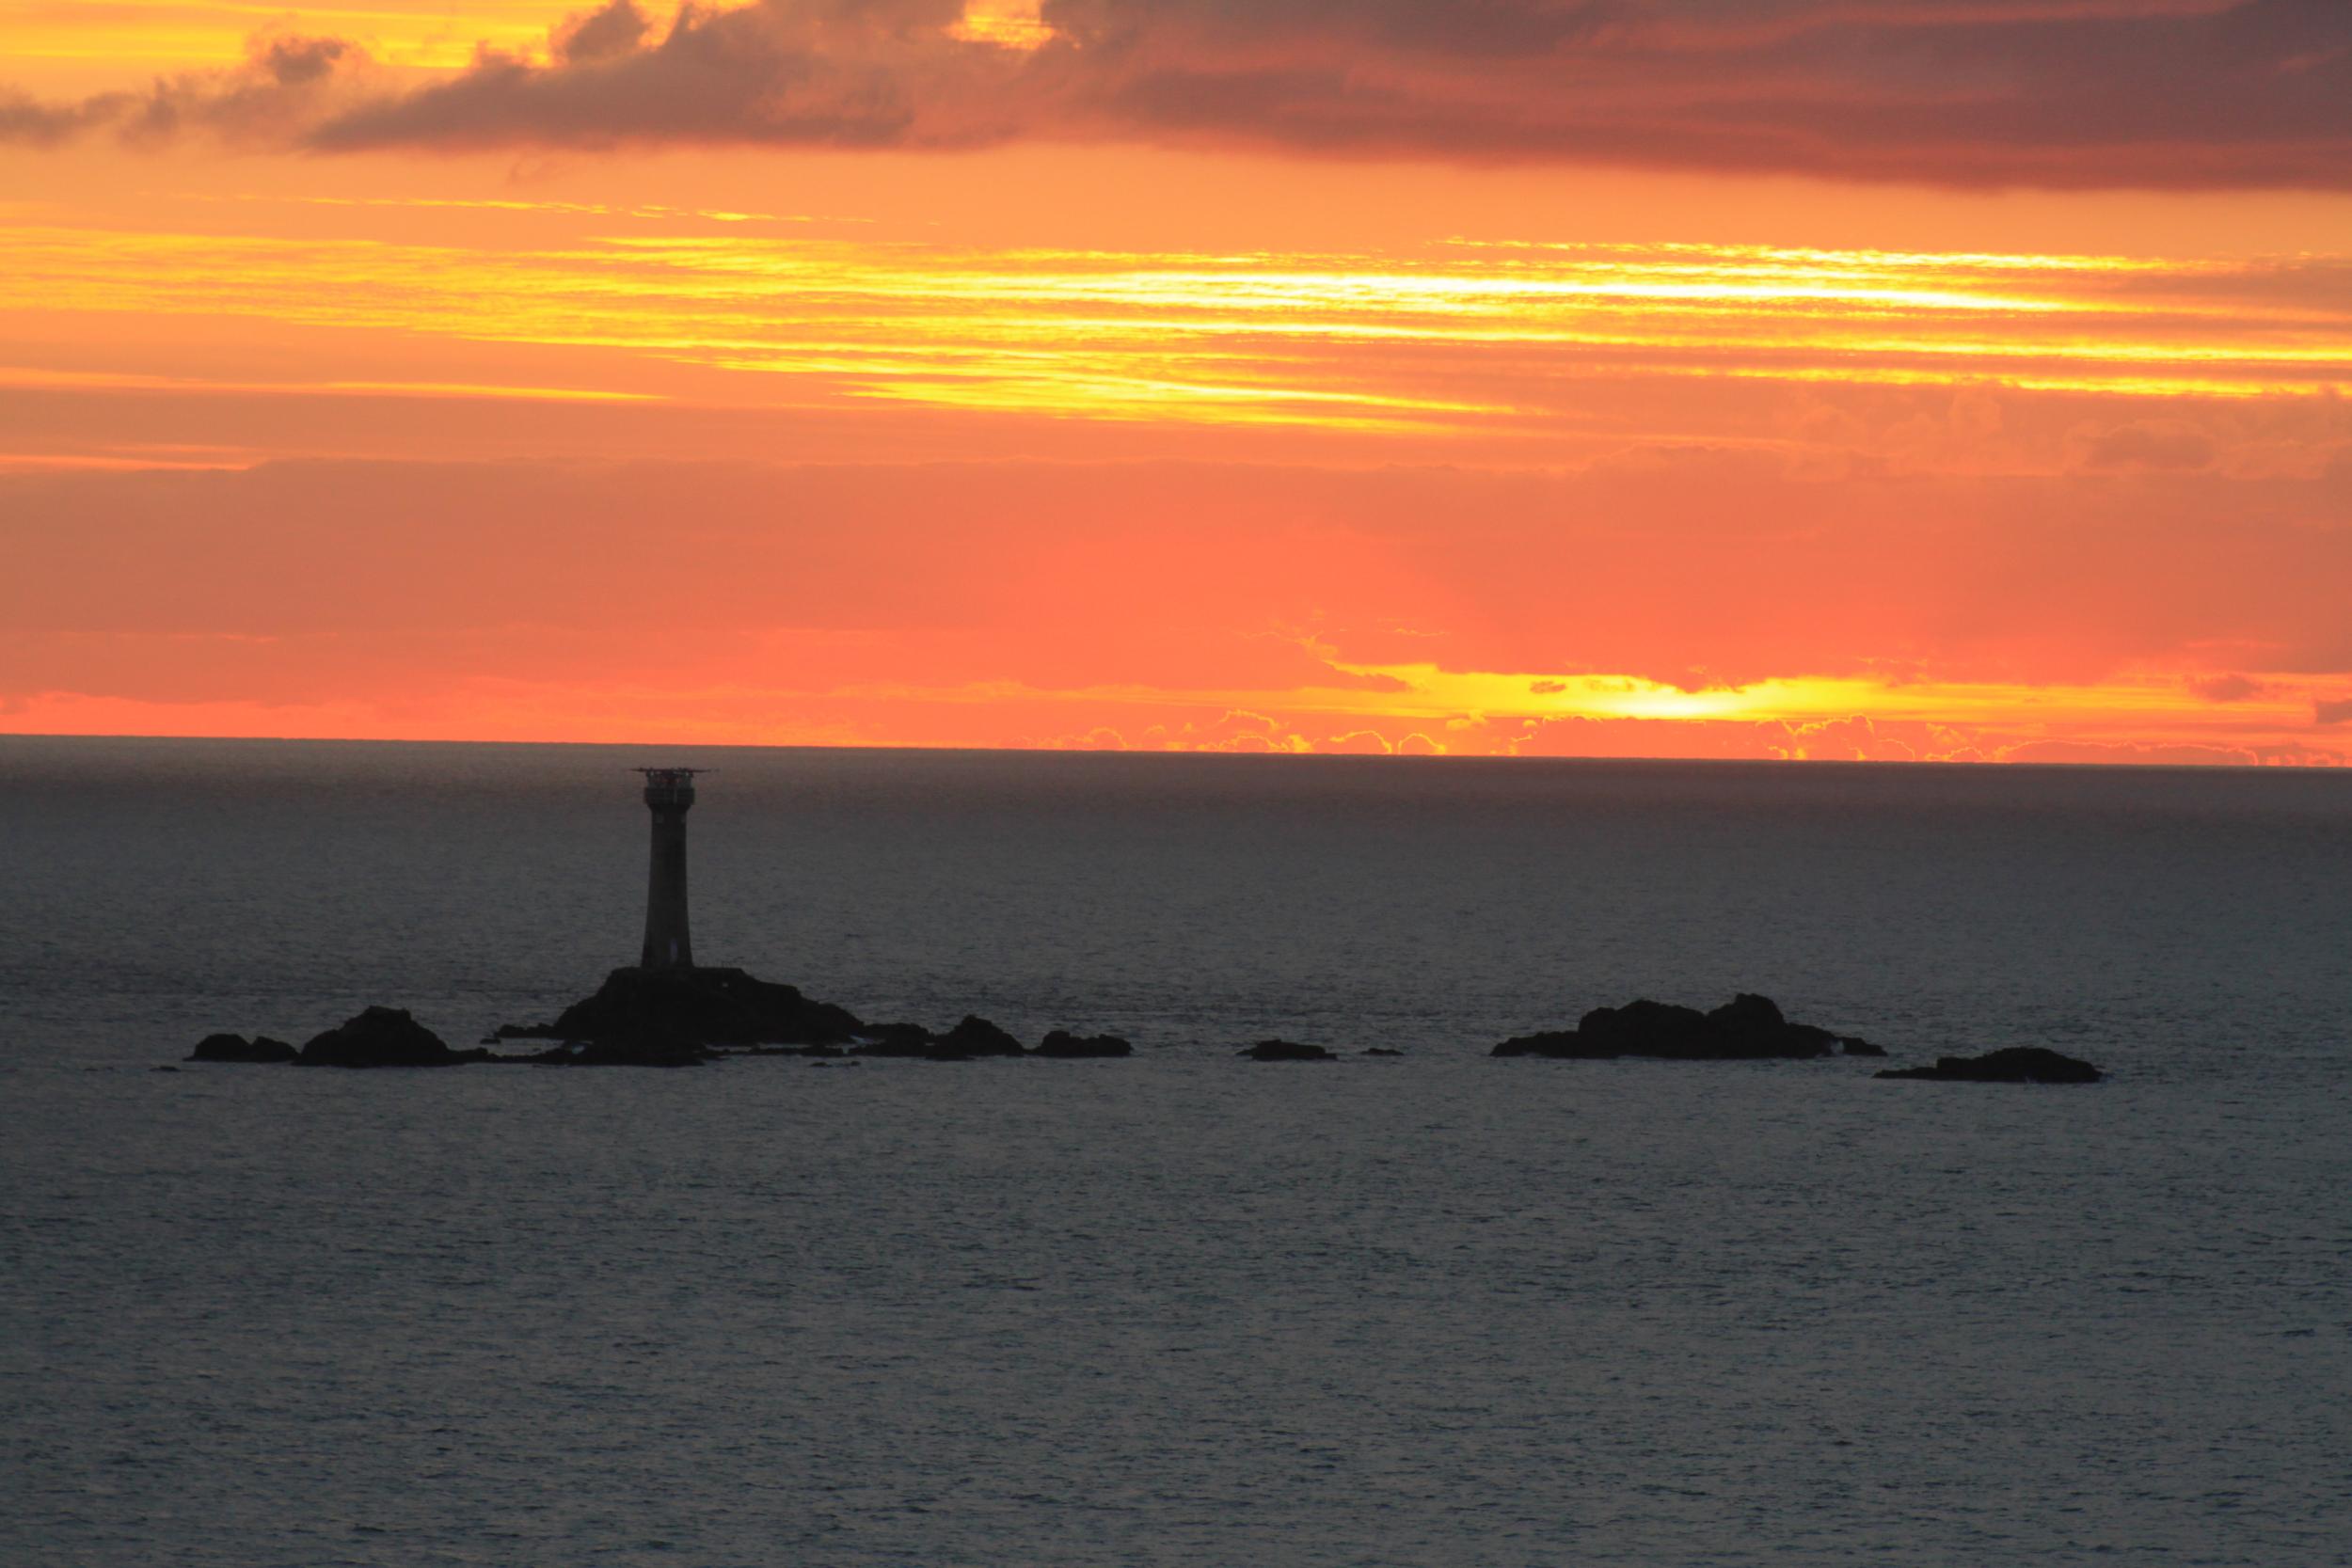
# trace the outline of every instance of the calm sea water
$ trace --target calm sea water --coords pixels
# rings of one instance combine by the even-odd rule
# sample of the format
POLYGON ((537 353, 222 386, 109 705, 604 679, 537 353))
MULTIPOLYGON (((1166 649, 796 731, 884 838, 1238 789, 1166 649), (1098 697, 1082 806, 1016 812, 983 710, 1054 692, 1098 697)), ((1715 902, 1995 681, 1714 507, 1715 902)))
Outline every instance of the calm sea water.
POLYGON ((2305 774, 65 741, 0 738, 0 1560, 12 1564, 1567 1564, 2081 1562, 2294 1565, 2352 1560, 2352 778, 2305 774), (715 763, 691 820, 697 955, 791 981, 873 1018, 1119 1031, 1140 1047, 1127 1063, 732 1063, 693 1072, 152 1070, 215 1027, 302 1039, 372 1001, 408 1006, 453 1042, 560 1006, 636 949, 646 829, 629 764, 715 763), (2090 1057, 2115 1076, 2085 1091, 1874 1083, 1865 1065, 1491 1062, 1493 1041, 1641 993, 1708 1005, 1744 988, 1906 1058, 2032 1042, 2090 1057), (1311 1069, 1235 1063, 1232 1048, 1268 1034, 1408 1054, 1311 1069))

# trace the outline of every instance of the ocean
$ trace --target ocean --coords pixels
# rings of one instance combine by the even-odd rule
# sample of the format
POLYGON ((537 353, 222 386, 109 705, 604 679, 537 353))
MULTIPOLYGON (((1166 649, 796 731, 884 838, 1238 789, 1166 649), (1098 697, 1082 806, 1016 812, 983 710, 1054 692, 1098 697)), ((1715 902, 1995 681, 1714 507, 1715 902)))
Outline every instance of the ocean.
POLYGON ((81 740, 0 737, 0 1560, 13 1565, 878 1564, 2327 1564, 2352 1559, 2352 776, 2306 772, 81 740), (691 823, 695 950, 879 1019, 1119 1033, 1137 1044, 1129 1061, 812 1064, 775 1057, 689 1069, 332 1071, 172 1064, 214 1029, 302 1040, 373 1002, 406 1007, 454 1045, 555 1011, 637 952, 647 833, 633 765, 709 765, 691 823), (1873 1061, 1686 1063, 1490 1060, 1495 1042, 1640 995, 1710 1006, 1746 990, 1910 1063, 2009 1045, 2050 1045, 2108 1070, 2084 1089, 1879 1082, 1873 1061), (1345 1053, 1336 1066, 1254 1065, 1231 1053, 1275 1034, 1345 1053))

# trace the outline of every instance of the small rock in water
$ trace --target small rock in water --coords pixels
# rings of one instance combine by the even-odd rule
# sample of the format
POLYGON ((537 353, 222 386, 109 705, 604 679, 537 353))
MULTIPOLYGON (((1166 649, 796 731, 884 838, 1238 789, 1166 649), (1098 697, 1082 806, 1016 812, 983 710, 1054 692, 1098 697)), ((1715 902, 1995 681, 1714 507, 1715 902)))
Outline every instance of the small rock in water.
POLYGON ((1399 1049, 1374 1047, 1365 1050, 1362 1053, 1367 1056, 1394 1057, 1402 1056, 1406 1053, 1399 1049))
POLYGON ((1322 1047, 1275 1038, 1258 1042, 1236 1053, 1239 1057, 1261 1062, 1296 1062, 1339 1060, 1336 1054, 1322 1047))
POLYGON ((372 1006, 345 1022, 310 1039, 294 1059, 298 1065, 360 1068, 452 1066, 489 1060, 487 1051, 454 1052, 405 1010, 372 1006))
POLYGON ((200 1040, 185 1061, 262 1064, 292 1063, 297 1056, 296 1049, 289 1043, 265 1037, 246 1037, 227 1033, 215 1033, 200 1040))
POLYGON ((935 1041, 930 1055, 941 1059, 974 1058, 991 1056, 1019 1056, 1026 1053, 1019 1040, 989 1021, 968 1014, 953 1028, 935 1041))
POLYGON ((1575 1029, 1540 1033, 1505 1040, 1490 1053, 1496 1056, 1536 1056, 1559 1059, 1601 1060, 1629 1056, 1685 1061, 1804 1059, 1830 1055, 1841 1040, 1826 1029, 1787 1021, 1777 1005, 1766 996, 1744 993, 1705 1014, 1694 1008, 1639 999, 1619 1007, 1600 1007, 1585 1013, 1575 1029))
POLYGON ((2042 1085, 2076 1085, 2101 1082, 2103 1074, 2094 1065, 2040 1047, 2017 1047, 1999 1050, 1975 1057, 1940 1057, 1933 1067, 1882 1070, 1874 1075, 1878 1079, 2042 1085))
POLYGON ((1055 1030, 1047 1035, 1032 1054, 1040 1057, 1057 1059, 1123 1058, 1132 1054, 1132 1044, 1123 1038, 1113 1036, 1078 1037, 1066 1031, 1055 1030))

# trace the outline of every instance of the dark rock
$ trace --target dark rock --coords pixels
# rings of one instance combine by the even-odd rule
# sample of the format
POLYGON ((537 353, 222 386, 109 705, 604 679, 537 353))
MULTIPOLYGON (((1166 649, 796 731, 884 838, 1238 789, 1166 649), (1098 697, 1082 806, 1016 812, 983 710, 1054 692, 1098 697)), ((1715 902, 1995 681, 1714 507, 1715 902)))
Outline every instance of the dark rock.
POLYGON ((202 1062, 273 1064, 292 1062, 297 1057, 296 1049, 289 1043, 265 1037, 246 1037, 227 1033, 215 1033, 202 1039, 185 1060, 202 1062))
POLYGON ((1933 1067, 1882 1070, 1873 1075, 1881 1079, 1980 1083, 2058 1085, 2099 1083, 2104 1075, 2091 1064, 2040 1047, 2007 1048, 1974 1057, 1940 1057, 1933 1067))
POLYGON ((297 1065, 362 1068, 453 1066, 491 1059, 487 1051, 456 1052, 413 1019, 407 1010, 372 1006, 341 1025, 319 1035, 305 1044, 295 1058, 297 1065))
POLYGON ((1494 1049, 1492 1055, 1595 1060, 1629 1056, 1673 1060, 1740 1060, 1808 1059, 1833 1053, 1840 1037, 1817 1026, 1789 1022, 1771 998, 1745 993, 1708 1013, 1642 998, 1620 1007, 1599 1007, 1585 1014, 1576 1029, 1540 1033, 1508 1039, 1494 1049))
POLYGON ((1336 1054, 1323 1047, 1299 1043, 1275 1038, 1258 1042, 1236 1053, 1241 1057, 1261 1062, 1300 1062, 1339 1060, 1336 1054))
POLYGON ((760 980, 737 968, 702 968, 672 971, 628 968, 612 971, 596 993, 567 1007, 552 1024, 501 1025, 495 1033, 502 1039, 535 1038, 577 1042, 681 1039, 707 1046, 846 1044, 865 1027, 847 1009, 808 999, 796 987, 760 980))
POLYGON ((1845 1055, 1862 1057, 1884 1057, 1887 1053, 1884 1048, 1857 1037, 1841 1037, 1839 1043, 1845 1055))
POLYGON ((1032 1054, 1041 1057, 1058 1059, 1122 1058, 1132 1055, 1132 1044, 1123 1038, 1112 1036, 1078 1037, 1065 1031, 1057 1030, 1048 1034, 1032 1054))
POLYGON ((918 1059, 944 1062, 1025 1055, 1025 1050, 1015 1037, 986 1020, 968 1015, 944 1035, 935 1035, 920 1025, 907 1023, 860 1026, 857 1041, 850 1048, 851 1055, 889 1059, 918 1059))
POLYGON ((1398 1049, 1375 1047, 1366 1049, 1362 1053, 1367 1056, 1391 1057, 1400 1057, 1406 1053, 1398 1049))
POLYGON ((1780 1028, 1787 1022, 1779 1006, 1772 999, 1754 993, 1738 993, 1733 1001, 1708 1011, 1706 1018, 1720 1028, 1737 1034, 1755 1034, 1780 1028))
POLYGON ((151 1071, 163 1073, 179 1073, 182 1069, 171 1065, 160 1065, 151 1069, 151 1071))
POLYGON ((935 1041, 932 1055, 944 1058, 966 1058, 1017 1056, 1025 1054, 1025 1049, 1017 1038, 990 1022, 968 1014, 949 1031, 935 1041))

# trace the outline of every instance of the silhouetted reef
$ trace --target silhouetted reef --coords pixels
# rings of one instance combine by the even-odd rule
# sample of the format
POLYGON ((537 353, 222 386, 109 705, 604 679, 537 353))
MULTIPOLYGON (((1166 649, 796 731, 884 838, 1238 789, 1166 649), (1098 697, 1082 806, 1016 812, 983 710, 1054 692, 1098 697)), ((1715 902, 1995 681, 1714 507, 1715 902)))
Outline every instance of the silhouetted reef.
POLYGON ((298 1053, 294 1044, 259 1035, 250 1038, 228 1033, 215 1033, 199 1041, 185 1061, 256 1064, 279 1064, 294 1061, 298 1053))
POLYGON ((1340 1059, 1333 1052, 1320 1046, 1292 1042, 1278 1037, 1255 1043, 1236 1053, 1239 1057, 1259 1062, 1307 1062, 1334 1061, 1340 1059))
POLYGON ((2097 1083, 2104 1077, 2100 1069, 2091 1064, 2038 1046, 2001 1049, 1976 1057, 1940 1057, 1934 1066, 1877 1071, 1878 1079, 1975 1083, 2043 1085, 2073 1085, 2097 1083))
MULTIPOLYGON (((486 1049, 454 1050, 404 1009, 372 1006, 297 1049, 267 1037, 215 1033, 199 1041, 186 1061, 212 1063, 285 1063, 360 1069, 469 1065, 691 1067, 737 1056, 872 1057, 949 1062, 1026 1058, 1059 1060, 1125 1058, 1135 1048, 1120 1037, 1054 1030, 1033 1050, 989 1020, 968 1014, 943 1034, 913 1022, 866 1024, 840 1006, 811 1000, 792 986, 762 981, 739 969, 659 972, 625 968, 612 973, 596 994, 566 1007, 552 1024, 501 1025, 493 1040, 544 1039, 555 1042, 536 1053, 500 1054, 486 1049)), ((1593 1060, 1636 1057, 1682 1061, 1813 1059, 1836 1054, 1883 1057, 1887 1053, 1867 1041, 1788 1020, 1769 997, 1743 993, 1708 1012, 1644 999, 1586 1013, 1574 1029, 1518 1036, 1493 1048, 1491 1056, 1593 1060)), ((2023 1046, 1974 1057, 1942 1057, 1934 1066, 1879 1071, 1879 1078, 1976 1083, 2077 1084, 2100 1082, 2098 1068, 2046 1049, 2023 1046)), ((1331 1049, 1278 1038, 1257 1041, 1235 1053, 1254 1062, 1328 1062, 1342 1059, 1331 1049)), ((1363 1056, 1401 1056, 1391 1048, 1373 1047, 1363 1056)))
POLYGON ((1134 1048, 1127 1039, 1110 1035, 1080 1037, 1062 1030, 1056 1030, 1049 1033, 1032 1053, 1041 1057, 1058 1059, 1111 1059, 1131 1056, 1134 1048))
POLYGON ((945 1061, 1036 1056, 1061 1058, 1124 1056, 1133 1049, 1114 1037, 1079 1037, 1057 1030, 1034 1053, 993 1022, 969 1014, 944 1034, 914 1022, 866 1023, 846 1008, 808 998, 793 986, 762 980, 733 967, 659 972, 627 967, 611 973, 596 994, 567 1006, 551 1023, 501 1025, 493 1036, 499 1039, 553 1039, 578 1048, 518 1059, 558 1065, 681 1065, 732 1053, 835 1055, 945 1061))
POLYGON ((1645 999, 1586 1012, 1574 1029, 1532 1034, 1505 1040, 1489 1053, 1499 1057, 1534 1056, 1556 1059, 1600 1060, 1631 1057, 1689 1061, 1809 1059, 1834 1054, 1883 1055, 1883 1051, 1870 1043, 1813 1025, 1788 1022, 1772 998, 1741 992, 1734 1000, 1708 1011, 1645 999))
POLYGON ((807 998, 796 987, 761 980, 737 968, 652 971, 632 968, 612 971, 595 994, 568 1006, 551 1023, 501 1024, 485 1042, 541 1040, 554 1042, 535 1053, 502 1054, 485 1049, 455 1051, 403 1009, 372 1006, 297 1050, 284 1042, 223 1033, 206 1037, 187 1060, 209 1062, 283 1062, 352 1068, 494 1065, 691 1067, 739 1055, 865 1056, 948 1062, 1032 1056, 1047 1059, 1119 1058, 1134 1053, 1129 1041, 1108 1035, 1084 1037, 1056 1029, 1033 1051, 994 1022, 968 1014, 944 1034, 913 1022, 867 1024, 845 1008, 807 998))
POLYGON ((310 1039, 294 1059, 296 1065, 350 1068, 402 1068, 454 1066, 493 1059, 487 1050, 454 1051, 404 1009, 371 1006, 348 1021, 310 1039))
POLYGON ((865 1027, 848 1009, 807 998, 794 986, 761 980, 738 968, 656 970, 626 968, 612 970, 596 993, 566 1007, 552 1023, 501 1025, 495 1037, 501 1039, 548 1039, 578 1043, 689 1041, 706 1046, 846 1045, 865 1027))

